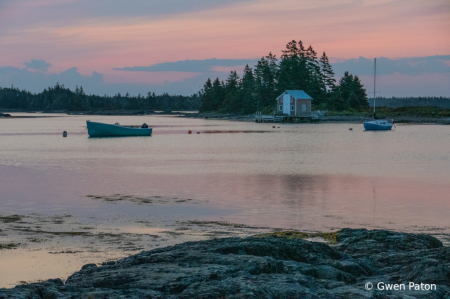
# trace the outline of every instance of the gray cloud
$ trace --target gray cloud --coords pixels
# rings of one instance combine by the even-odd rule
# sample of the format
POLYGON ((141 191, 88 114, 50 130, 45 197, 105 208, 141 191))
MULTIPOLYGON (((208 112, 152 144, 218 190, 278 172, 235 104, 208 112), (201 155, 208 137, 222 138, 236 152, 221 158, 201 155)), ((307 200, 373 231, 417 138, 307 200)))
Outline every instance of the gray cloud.
MULTIPOLYGON (((417 75, 431 73, 450 73, 450 55, 436 55, 438 56, 416 57, 411 58, 391 59, 383 57, 377 58, 377 73, 381 75, 396 74, 417 75)), ((258 59, 214 59, 196 60, 188 60, 155 64, 150 66, 139 66, 120 68, 113 68, 113 70, 154 72, 165 71, 191 72, 204 73, 211 75, 219 72, 213 70, 214 66, 229 67, 237 66, 237 71, 242 71, 239 67, 248 64, 250 67, 256 65, 258 59)), ((332 63, 332 66, 337 76, 342 76, 346 70, 351 74, 360 75, 373 75, 373 59, 369 59, 364 57, 360 57, 357 59, 353 59, 332 63)))
MULTIPOLYGON (((395 59, 391 59, 383 57, 377 58, 377 74, 382 75, 387 75, 396 73, 410 75, 416 75, 432 73, 450 73, 450 55, 437 55, 435 56, 419 57, 395 59)), ((360 57, 357 59, 352 59, 331 64, 337 76, 342 76, 346 70, 347 71, 352 74, 359 75, 372 75, 374 70, 374 63, 373 59, 363 58, 365 57, 360 57)))
POLYGON ((68 88, 75 89, 76 85, 81 85, 85 88, 92 90, 92 93, 96 93, 97 87, 103 83, 103 76, 95 71, 92 76, 84 76, 79 73, 76 67, 73 67, 65 71, 51 74, 47 74, 40 72, 35 72, 31 71, 26 68, 22 69, 6 66, 8 67, 0 67, 0 86, 5 87, 9 87, 13 85, 22 89, 36 93, 40 92, 46 87, 53 86, 58 82, 68 88))
POLYGON ((145 94, 150 91, 159 94, 165 93, 189 95, 199 91, 207 78, 200 76, 190 79, 173 82, 166 81, 162 84, 142 84, 120 83, 110 83, 104 82, 102 74, 95 72, 90 76, 85 76, 79 73, 77 68, 73 67, 62 72, 50 74, 31 71, 25 68, 21 69, 9 66, 0 67, 0 87, 9 87, 13 86, 35 93, 43 92, 44 88, 56 85, 57 82, 67 88, 74 90, 76 86, 83 86, 84 91, 88 94, 107 95, 113 95, 119 92, 124 94, 128 92, 132 95, 145 94))
POLYGON ((221 59, 211 58, 213 59, 197 60, 188 60, 173 62, 169 62, 156 64, 149 66, 139 66, 120 68, 113 68, 113 70, 134 71, 156 72, 161 71, 169 71, 188 72, 209 73, 214 72, 212 67, 218 66, 227 67, 240 66, 248 64, 251 66, 255 65, 259 59, 221 59))
POLYGON ((18 68, 13 67, 9 66, 5 66, 7 67, 0 67, 0 76, 5 76, 14 74, 19 72, 21 70, 18 68))
POLYGON ((34 59, 29 62, 25 62, 24 64, 28 69, 41 70, 45 71, 52 65, 43 60, 34 60, 34 59))
MULTIPOLYGON (((145 94, 150 91, 159 94, 163 93, 189 95, 199 91, 203 86, 207 78, 224 80, 228 77, 228 72, 211 71, 212 66, 236 67, 236 71, 241 75, 245 64, 254 65, 258 60, 244 59, 206 59, 204 60, 190 60, 157 64, 147 67, 132 67, 129 71, 148 71, 153 72, 166 71, 195 72, 199 74, 193 78, 185 79, 174 82, 167 81, 162 84, 154 84, 110 83, 104 81, 102 74, 95 72, 90 76, 81 75, 75 67, 62 72, 50 74, 30 70, 26 68, 22 69, 9 66, 0 67, 0 87, 7 87, 14 86, 34 92, 40 92, 45 88, 53 86, 58 82, 74 90, 76 85, 82 85, 86 93, 101 95, 113 95, 119 92, 123 94, 128 92, 132 95, 145 94)), ((380 58, 377 64, 380 82, 383 86, 383 96, 450 96, 450 76, 449 65, 450 55, 446 56, 440 56, 394 59, 380 58)), ((346 71, 360 76, 367 89, 372 88, 373 60, 361 57, 360 58, 343 61, 333 64, 337 80, 346 71)))

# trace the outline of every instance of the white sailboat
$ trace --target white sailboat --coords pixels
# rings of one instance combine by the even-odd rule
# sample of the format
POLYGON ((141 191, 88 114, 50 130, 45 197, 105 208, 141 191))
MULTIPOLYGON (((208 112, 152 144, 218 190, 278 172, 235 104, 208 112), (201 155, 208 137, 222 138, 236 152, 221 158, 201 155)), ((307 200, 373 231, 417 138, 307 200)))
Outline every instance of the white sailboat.
POLYGON ((375 57, 374 64, 374 106, 373 104, 374 112, 373 110, 374 116, 374 120, 372 121, 364 121, 363 125, 365 130, 391 130, 393 125, 393 123, 391 123, 386 120, 379 120, 375 119, 376 100, 375 96, 376 78, 376 59, 375 57))

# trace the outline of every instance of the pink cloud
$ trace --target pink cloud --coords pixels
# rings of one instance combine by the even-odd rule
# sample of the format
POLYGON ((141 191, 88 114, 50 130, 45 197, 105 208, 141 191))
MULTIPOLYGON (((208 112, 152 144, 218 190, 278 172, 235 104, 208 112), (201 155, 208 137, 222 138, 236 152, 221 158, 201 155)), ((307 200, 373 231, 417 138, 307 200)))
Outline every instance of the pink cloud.
POLYGON ((143 84, 147 84, 151 82, 153 84, 161 84, 167 81, 172 82, 181 80, 186 79, 193 78, 199 75, 198 73, 182 72, 134 72, 124 71, 110 70, 103 73, 105 82, 112 83, 124 83, 143 84))
MULTIPOLYGON (((307 46, 311 43, 319 55, 325 50, 330 57, 355 58, 360 56, 371 57, 405 57, 437 55, 447 55, 450 48, 449 30, 450 26, 450 4, 443 0, 431 2, 423 0, 413 0, 406 3, 399 0, 359 1, 316 1, 266 0, 246 2, 215 9, 150 18, 140 16, 123 18, 119 16, 82 19, 80 15, 72 16, 66 11, 61 12, 67 21, 63 23, 54 22, 51 17, 56 6, 60 7, 80 0, 41 0, 11 2, 0 16, 7 16, 8 21, 0 25, 12 23, 7 29, 0 29, 0 65, 22 66, 23 62, 38 58, 51 62, 53 66, 50 70, 63 70, 76 65, 83 75, 97 71, 105 74, 105 80, 151 80, 158 81, 160 77, 142 77, 129 73, 120 75, 112 73, 111 68, 138 65, 151 65, 156 63, 189 59, 222 58, 259 58, 271 51, 279 57, 286 43, 292 39, 303 40, 307 46), (33 8, 45 6, 46 14, 41 16, 42 11, 33 8)), ((179 74, 172 73, 161 77, 175 80, 181 78, 179 74)))

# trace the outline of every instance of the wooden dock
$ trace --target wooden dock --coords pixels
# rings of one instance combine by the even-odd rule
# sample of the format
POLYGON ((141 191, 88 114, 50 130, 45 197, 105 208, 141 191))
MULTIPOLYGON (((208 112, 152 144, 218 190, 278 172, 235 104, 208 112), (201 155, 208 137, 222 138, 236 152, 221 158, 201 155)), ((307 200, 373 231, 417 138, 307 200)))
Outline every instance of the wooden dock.
POLYGON ((265 123, 265 122, 269 123, 274 122, 282 122, 284 117, 284 116, 279 115, 281 116, 272 115, 274 116, 266 115, 262 115, 262 113, 260 112, 256 112, 255 118, 255 122, 261 123, 265 123))
POLYGON ((263 116, 261 112, 256 112, 255 117, 255 122, 260 123, 279 123, 277 122, 286 123, 290 123, 309 122, 318 119, 318 118, 315 113, 308 112, 304 113, 301 115, 294 116, 282 115, 264 115, 263 116))

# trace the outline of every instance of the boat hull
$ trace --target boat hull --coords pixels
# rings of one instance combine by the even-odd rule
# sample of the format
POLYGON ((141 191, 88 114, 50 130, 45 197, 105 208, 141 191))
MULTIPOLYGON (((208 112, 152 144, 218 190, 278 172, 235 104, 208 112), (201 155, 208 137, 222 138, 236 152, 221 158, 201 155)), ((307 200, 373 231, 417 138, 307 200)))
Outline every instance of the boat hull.
POLYGON ((373 121, 375 122, 369 121, 371 122, 364 122, 364 129, 367 130, 381 130, 385 131, 387 130, 391 130, 393 125, 392 123, 385 122, 381 122, 373 121))
POLYGON ((146 128, 124 127, 117 124, 107 124, 95 122, 87 121, 87 130, 90 137, 113 137, 136 136, 151 136, 152 132, 152 128, 146 128))

